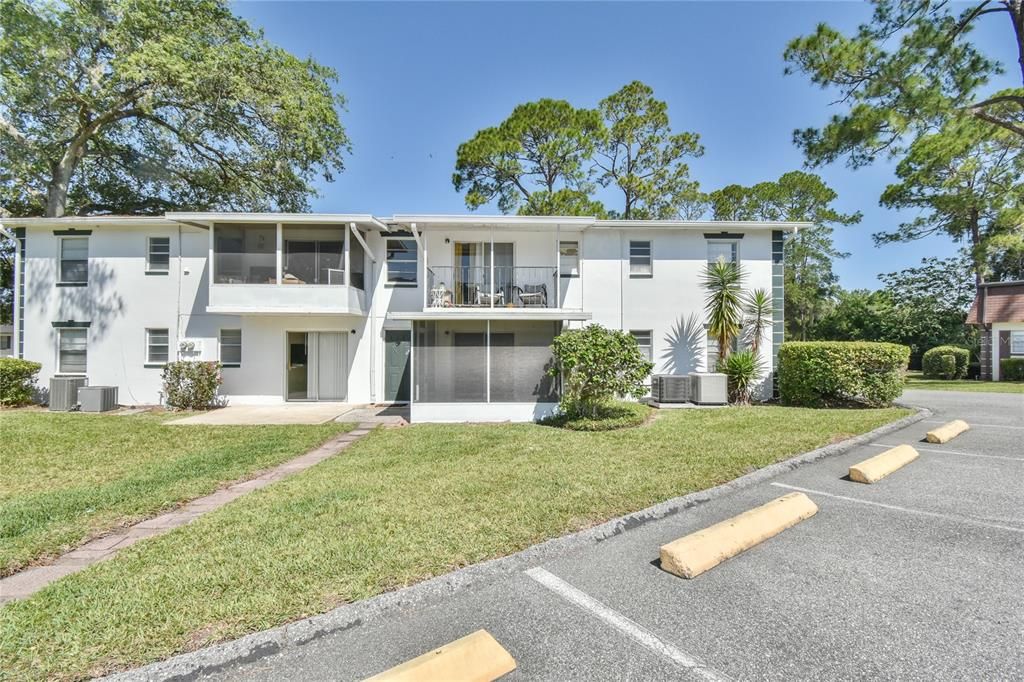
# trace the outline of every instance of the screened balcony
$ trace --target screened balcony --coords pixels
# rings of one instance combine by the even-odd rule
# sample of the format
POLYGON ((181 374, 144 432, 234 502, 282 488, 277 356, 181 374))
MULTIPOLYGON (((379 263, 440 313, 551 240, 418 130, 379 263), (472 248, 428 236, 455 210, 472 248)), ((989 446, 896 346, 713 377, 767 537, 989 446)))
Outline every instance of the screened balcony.
POLYGON ((562 324, 549 321, 471 320, 431 320, 414 323, 413 404, 496 403, 553 404, 559 401, 558 379, 548 373, 554 362, 550 347, 562 324))
POLYGON ((365 313, 365 251, 360 239, 354 238, 346 224, 316 224, 216 223, 211 228, 212 264, 208 312, 353 313, 365 313))

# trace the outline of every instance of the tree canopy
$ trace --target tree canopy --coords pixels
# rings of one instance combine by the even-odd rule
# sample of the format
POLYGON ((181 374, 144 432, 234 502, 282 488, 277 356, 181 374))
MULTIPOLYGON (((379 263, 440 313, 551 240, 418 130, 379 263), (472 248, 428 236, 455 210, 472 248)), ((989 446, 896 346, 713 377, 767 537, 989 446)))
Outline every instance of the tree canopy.
POLYGON ((593 188, 589 166, 601 125, 597 111, 575 108, 565 100, 542 99, 515 107, 510 116, 497 126, 483 129, 458 147, 453 183, 457 191, 466 191, 465 204, 473 210, 495 199, 502 213, 509 213, 583 215, 590 214, 596 207, 589 197, 593 188))
POLYGON ((730 185, 710 193, 709 198, 715 220, 766 220, 811 222, 813 226, 788 236, 784 248, 785 319, 789 336, 806 341, 813 326, 826 311, 837 290, 838 280, 832 268, 833 260, 849 256, 834 247, 832 236, 835 225, 850 225, 861 221, 861 213, 843 214, 832 206, 838 195, 819 176, 800 171, 782 174, 778 180, 759 183, 749 187, 730 185))
POLYGON ((615 185, 623 193, 623 209, 614 211, 614 215, 623 219, 653 219, 698 218, 705 210, 697 182, 690 179, 685 157, 700 157, 704 151, 697 134, 692 132, 672 133, 666 103, 656 99, 652 87, 638 81, 633 81, 600 102, 598 107, 604 122, 595 160, 601 185, 615 185))
POLYGON ((1024 88, 982 93, 991 76, 1004 68, 983 54, 969 39, 974 25, 988 15, 1005 17, 1019 55, 1021 80, 1024 86, 1024 6, 1017 0, 977 0, 957 16, 948 0, 875 0, 872 21, 861 25, 851 37, 826 24, 819 24, 813 33, 792 40, 785 51, 787 73, 802 72, 815 84, 838 92, 837 104, 847 108, 823 128, 796 130, 794 138, 812 165, 831 162, 845 155, 853 167, 873 162, 880 153, 898 157, 919 140, 933 134, 937 125, 958 118, 972 118, 1011 134, 1024 143, 1024 88))
POLYGON ((338 116, 344 99, 331 90, 338 74, 310 59, 301 59, 265 41, 263 34, 232 14, 226 0, 87 0, 80 2, 0 0, 0 199, 7 214, 52 216, 99 213, 146 214, 177 208, 298 211, 307 208, 316 180, 341 172, 349 141, 338 116))
POLYGON ((624 218, 697 218, 706 210, 698 183, 690 178, 686 158, 704 154, 697 133, 672 133, 666 103, 656 99, 652 88, 636 80, 600 102, 597 109, 576 108, 565 100, 544 99, 515 106, 510 116, 496 126, 484 128, 458 147, 453 182, 456 191, 465 192, 465 205, 474 210, 494 200, 501 212, 534 215, 587 215, 624 218), (617 188, 622 194, 622 206, 608 209, 593 196, 599 186, 617 188))

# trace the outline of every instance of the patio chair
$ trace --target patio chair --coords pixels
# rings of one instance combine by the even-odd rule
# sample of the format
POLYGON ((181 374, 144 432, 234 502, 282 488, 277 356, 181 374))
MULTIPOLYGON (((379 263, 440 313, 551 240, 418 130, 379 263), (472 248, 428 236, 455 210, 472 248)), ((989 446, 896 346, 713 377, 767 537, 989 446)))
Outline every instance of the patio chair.
POLYGON ((453 293, 446 286, 443 282, 435 286, 430 291, 430 307, 452 307, 453 293))
MULTIPOLYGON (((482 291, 479 286, 476 286, 474 299, 476 305, 489 306, 492 302, 492 293, 482 291)), ((504 299, 504 292, 500 291, 495 291, 493 295, 493 305, 502 305, 504 299)))
POLYGON ((547 291, 546 284, 526 284, 521 287, 516 287, 517 296, 524 307, 547 307, 547 291))

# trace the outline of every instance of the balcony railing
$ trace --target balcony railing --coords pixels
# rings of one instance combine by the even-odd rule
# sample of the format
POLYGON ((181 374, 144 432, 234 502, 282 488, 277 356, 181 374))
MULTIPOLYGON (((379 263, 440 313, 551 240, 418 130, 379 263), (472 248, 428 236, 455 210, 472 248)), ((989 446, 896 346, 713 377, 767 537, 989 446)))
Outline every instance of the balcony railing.
POLYGON ((427 269, 428 279, 428 307, 515 307, 557 308, 556 267, 515 266, 432 266, 427 269))

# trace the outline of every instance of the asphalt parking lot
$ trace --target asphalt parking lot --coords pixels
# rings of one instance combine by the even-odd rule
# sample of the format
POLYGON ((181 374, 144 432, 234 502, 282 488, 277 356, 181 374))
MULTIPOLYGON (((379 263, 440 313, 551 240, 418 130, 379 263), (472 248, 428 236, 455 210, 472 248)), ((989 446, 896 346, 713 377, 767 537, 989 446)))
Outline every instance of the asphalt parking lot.
POLYGON ((932 409, 934 416, 840 456, 832 457, 625 532, 597 544, 485 584, 413 605, 215 675, 220 679, 352 680, 365 678, 484 627, 513 655, 519 667, 504 679, 959 679, 1024 679, 1024 395, 910 391, 903 400, 932 409), (663 544, 795 490, 804 491, 820 508, 815 516, 694 579, 680 579, 658 568, 658 549, 663 544), (843 480, 849 466, 899 443, 915 444, 921 457, 874 485, 843 480), (956 417, 968 421, 973 428, 945 445, 919 443, 928 429, 956 417))

